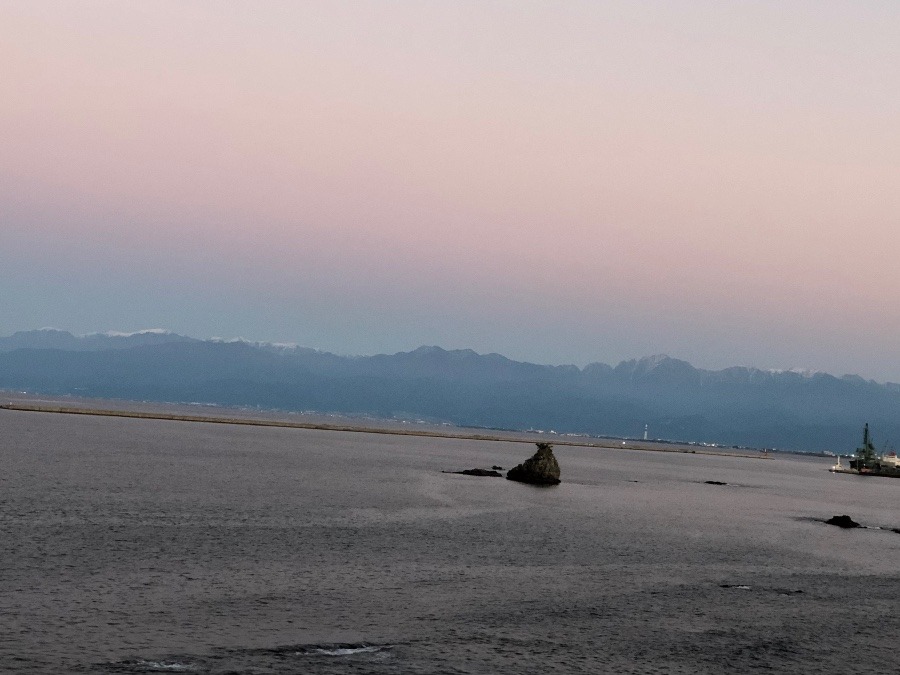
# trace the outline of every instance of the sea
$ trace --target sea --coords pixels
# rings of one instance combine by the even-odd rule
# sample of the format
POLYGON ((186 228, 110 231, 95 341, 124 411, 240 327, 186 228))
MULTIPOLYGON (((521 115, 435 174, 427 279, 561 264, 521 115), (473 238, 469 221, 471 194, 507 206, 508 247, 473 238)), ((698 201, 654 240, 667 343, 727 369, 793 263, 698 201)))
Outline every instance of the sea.
POLYGON ((900 480, 829 473, 833 459, 773 453, 762 457, 556 446, 563 482, 557 487, 535 487, 497 478, 464 476, 444 471, 516 465, 535 451, 529 443, 231 425, 0 410, 0 673, 424 674, 429 673, 897 673, 900 660, 900 480), (845 513, 865 527, 844 530, 823 521, 845 513))

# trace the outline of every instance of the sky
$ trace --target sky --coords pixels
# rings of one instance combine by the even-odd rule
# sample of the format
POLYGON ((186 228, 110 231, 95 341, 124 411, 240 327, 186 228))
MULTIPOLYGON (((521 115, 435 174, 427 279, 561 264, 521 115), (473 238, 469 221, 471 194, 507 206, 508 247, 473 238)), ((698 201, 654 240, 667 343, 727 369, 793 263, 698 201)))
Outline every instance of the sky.
POLYGON ((343 354, 393 353, 427 345, 473 349, 539 363, 586 365, 665 353, 703 367, 802 368, 900 382, 900 2, 886 1, 705 2, 355 1, 0 1, 0 334, 49 326, 80 333, 160 327, 193 336, 289 342, 343 354))

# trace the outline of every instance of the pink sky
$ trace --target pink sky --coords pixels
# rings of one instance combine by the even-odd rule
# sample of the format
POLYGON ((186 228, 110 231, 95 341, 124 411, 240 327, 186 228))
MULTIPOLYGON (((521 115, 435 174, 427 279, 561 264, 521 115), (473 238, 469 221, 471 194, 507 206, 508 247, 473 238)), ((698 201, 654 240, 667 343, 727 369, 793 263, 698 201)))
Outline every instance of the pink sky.
POLYGON ((893 2, 491 2, 5 2, 0 3, 0 284, 0 334, 49 324, 77 332, 162 326, 200 337, 219 335, 294 342, 345 353, 395 352, 425 344, 473 348, 544 363, 607 361, 665 352, 703 366, 802 367, 900 381, 900 269, 900 6, 893 2))

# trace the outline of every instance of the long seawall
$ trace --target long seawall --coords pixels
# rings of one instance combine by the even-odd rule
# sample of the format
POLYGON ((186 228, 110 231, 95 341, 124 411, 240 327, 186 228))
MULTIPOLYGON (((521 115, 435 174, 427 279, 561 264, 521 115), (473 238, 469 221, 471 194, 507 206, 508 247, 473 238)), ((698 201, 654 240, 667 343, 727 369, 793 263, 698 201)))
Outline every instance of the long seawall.
POLYGON ((708 449, 680 446, 667 446, 624 441, 616 442, 610 439, 576 440, 556 436, 551 439, 533 434, 523 437, 526 432, 516 432, 488 434, 476 432, 381 427, 362 424, 335 424, 316 422, 305 422, 248 417, 180 414, 169 412, 114 409, 15 402, 0 403, 0 410, 41 413, 144 419, 200 423, 300 429, 343 432, 443 438, 478 441, 532 443, 549 440, 554 446, 572 446, 604 449, 631 450, 728 456, 755 459, 767 459, 771 457, 766 453, 728 452, 708 449))

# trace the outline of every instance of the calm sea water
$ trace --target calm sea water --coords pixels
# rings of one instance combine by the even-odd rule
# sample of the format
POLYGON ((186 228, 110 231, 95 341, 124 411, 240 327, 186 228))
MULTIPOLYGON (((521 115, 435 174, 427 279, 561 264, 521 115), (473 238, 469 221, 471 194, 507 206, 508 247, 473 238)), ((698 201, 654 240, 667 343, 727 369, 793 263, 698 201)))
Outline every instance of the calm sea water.
POLYGON ((688 673, 896 673, 900 665, 900 533, 900 481, 829 474, 827 460, 790 457, 761 460, 699 455, 557 447, 564 483, 556 488, 536 488, 498 479, 445 474, 441 470, 512 465, 531 455, 533 445, 0 411, 0 671, 19 673, 500 673, 531 672, 688 673), (823 524, 821 520, 844 512, 872 528, 846 531, 823 524))

